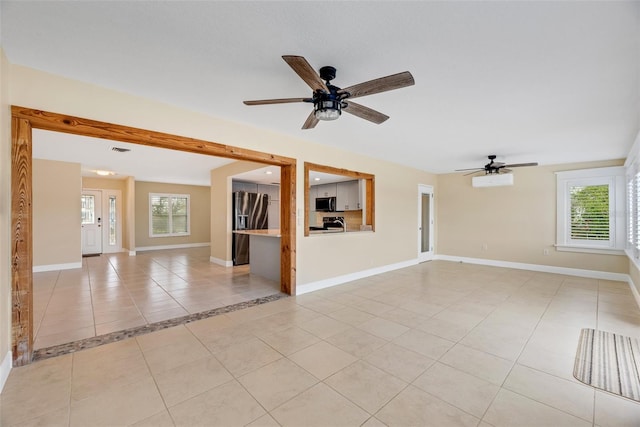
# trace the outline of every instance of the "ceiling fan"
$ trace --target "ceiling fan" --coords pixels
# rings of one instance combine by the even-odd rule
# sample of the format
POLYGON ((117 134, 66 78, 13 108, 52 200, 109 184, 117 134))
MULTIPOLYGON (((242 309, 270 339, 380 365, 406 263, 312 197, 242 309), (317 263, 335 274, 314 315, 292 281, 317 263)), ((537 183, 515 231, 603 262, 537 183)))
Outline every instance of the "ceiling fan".
POLYGON ((321 119, 326 121, 338 119, 343 111, 377 124, 386 121, 389 117, 379 112, 348 100, 355 98, 410 86, 415 84, 412 74, 407 71, 361 83, 342 89, 329 83, 336 77, 336 69, 331 66, 321 67, 318 74, 303 56, 283 55, 283 60, 314 90, 311 98, 291 98, 243 101, 247 105, 259 105, 302 102, 313 103, 314 109, 303 124, 302 129, 310 129, 315 127, 321 119))
POLYGON ((485 167, 479 168, 459 169, 455 172, 464 171, 473 171, 464 175, 469 175, 477 173, 483 171, 487 174, 495 174, 512 172, 510 168, 519 167, 537 166, 539 164, 536 162, 527 163, 511 164, 507 164, 500 162, 495 162, 497 155, 489 155, 488 158, 491 161, 484 166, 485 167))

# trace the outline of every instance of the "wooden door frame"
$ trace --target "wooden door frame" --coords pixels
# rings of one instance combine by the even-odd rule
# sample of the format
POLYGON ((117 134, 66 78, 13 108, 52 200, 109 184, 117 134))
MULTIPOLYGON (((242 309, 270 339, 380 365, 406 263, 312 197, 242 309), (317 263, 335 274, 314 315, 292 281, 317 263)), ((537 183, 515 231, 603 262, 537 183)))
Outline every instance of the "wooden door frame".
POLYGON ((295 295, 296 281, 296 229, 295 225, 296 199, 296 159, 192 138, 164 133, 17 106, 12 106, 11 193, 11 237, 12 252, 11 256, 12 308, 12 344, 13 366, 20 366, 30 363, 33 351, 33 277, 32 271, 33 257, 32 224, 32 129, 41 129, 175 150, 279 166, 281 171, 281 291, 290 295, 295 295))

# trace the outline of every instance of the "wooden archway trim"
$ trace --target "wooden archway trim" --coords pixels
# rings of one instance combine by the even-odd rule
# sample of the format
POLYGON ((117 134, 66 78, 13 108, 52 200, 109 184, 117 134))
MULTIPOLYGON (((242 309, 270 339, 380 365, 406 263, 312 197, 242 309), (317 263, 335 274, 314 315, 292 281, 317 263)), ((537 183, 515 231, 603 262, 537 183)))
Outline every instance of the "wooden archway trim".
POLYGON ((12 178, 11 182, 12 246, 11 263, 12 277, 12 350, 14 367, 30 363, 33 351, 33 319, 32 306, 33 302, 32 191, 32 128, 113 140, 213 156, 280 166, 281 170, 281 291, 290 295, 295 295, 296 277, 295 260, 296 160, 292 158, 186 137, 28 108, 12 105, 12 178))

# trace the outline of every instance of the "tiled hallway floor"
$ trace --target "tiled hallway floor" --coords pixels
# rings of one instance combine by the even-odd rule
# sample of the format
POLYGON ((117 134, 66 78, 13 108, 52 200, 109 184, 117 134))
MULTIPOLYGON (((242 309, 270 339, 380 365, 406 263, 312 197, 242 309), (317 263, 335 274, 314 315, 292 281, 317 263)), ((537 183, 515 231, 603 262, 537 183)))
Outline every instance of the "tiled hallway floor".
POLYGON ((573 364, 581 327, 595 328, 640 337, 640 312, 626 283, 436 261, 277 301, 13 369, 0 399, 1 425, 94 426, 278 426, 370 426, 640 426, 640 403, 587 387, 572 377, 573 364))
POLYGON ((122 330, 250 300, 280 292, 279 284, 250 274, 248 266, 222 267, 209 262, 210 247, 140 252, 135 257, 122 253, 83 258, 83 267, 79 269, 34 273, 34 348, 38 349, 122 330))

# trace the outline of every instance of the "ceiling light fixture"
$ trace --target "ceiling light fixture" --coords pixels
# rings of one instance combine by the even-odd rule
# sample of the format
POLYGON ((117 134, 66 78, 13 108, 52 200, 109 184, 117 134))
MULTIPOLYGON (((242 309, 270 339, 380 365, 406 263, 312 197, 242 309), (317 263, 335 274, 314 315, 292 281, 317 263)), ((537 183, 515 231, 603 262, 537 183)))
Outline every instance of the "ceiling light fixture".
POLYGON ((111 171, 100 170, 96 170, 95 173, 100 176, 106 176, 115 175, 115 173, 111 171))
POLYGON ((266 173, 264 174, 271 175, 273 172, 269 170, 268 170, 264 172, 266 173))
POLYGON ((319 177, 315 177, 314 180, 315 181, 320 181, 320 178, 319 177))
POLYGON ((326 99, 315 102, 315 117, 319 120, 329 121, 338 119, 341 114, 341 102, 336 99, 326 99))

